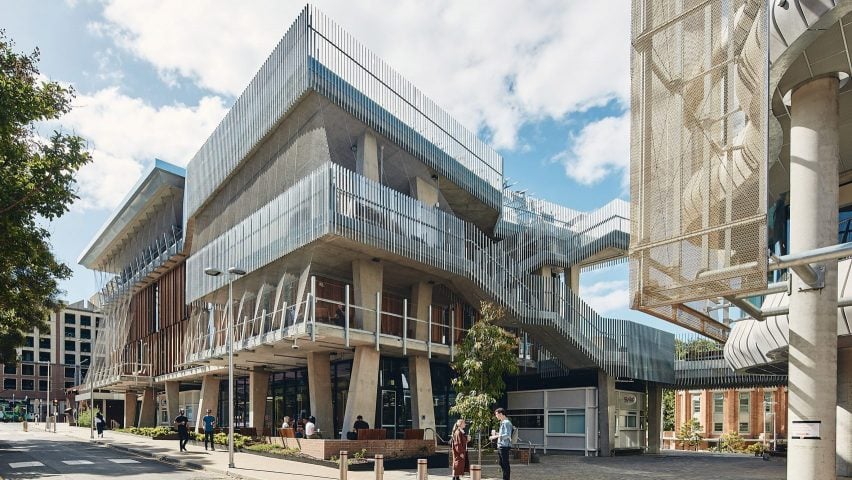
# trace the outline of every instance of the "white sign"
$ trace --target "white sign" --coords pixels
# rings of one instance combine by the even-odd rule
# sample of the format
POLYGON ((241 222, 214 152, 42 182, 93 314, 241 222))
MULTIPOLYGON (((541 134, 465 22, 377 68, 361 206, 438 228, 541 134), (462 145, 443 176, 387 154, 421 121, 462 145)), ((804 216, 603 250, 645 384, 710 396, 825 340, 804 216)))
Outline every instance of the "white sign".
POLYGON ((626 405, 632 405, 637 403, 637 396, 634 394, 625 394, 623 397, 623 403, 626 405))
POLYGON ((791 424, 791 439, 809 439, 820 440, 820 429, 821 421, 813 420, 794 421, 791 424))

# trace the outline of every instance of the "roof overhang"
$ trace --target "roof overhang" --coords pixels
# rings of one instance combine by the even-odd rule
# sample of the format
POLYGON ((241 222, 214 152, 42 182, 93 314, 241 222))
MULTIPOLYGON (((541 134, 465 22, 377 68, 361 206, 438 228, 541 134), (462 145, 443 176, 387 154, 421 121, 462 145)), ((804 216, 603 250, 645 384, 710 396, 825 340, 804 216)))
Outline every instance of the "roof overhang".
POLYGON ((172 189, 179 189, 183 191, 186 173, 185 169, 161 160, 155 159, 154 163, 135 185, 88 245, 78 259, 80 265, 93 270, 99 270, 103 261, 115 246, 120 245, 125 236, 133 232, 135 226, 141 222, 145 221, 147 209, 162 195, 172 189))

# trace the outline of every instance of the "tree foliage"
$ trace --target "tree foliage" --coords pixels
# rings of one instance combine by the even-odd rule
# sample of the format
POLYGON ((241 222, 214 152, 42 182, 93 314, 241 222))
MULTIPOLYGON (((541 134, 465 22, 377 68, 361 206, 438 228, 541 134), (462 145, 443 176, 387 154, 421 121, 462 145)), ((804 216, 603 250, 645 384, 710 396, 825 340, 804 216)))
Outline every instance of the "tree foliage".
POLYGON ((40 53, 37 49, 28 55, 15 53, 13 42, 0 29, 0 252, 0 336, 0 364, 17 362, 15 348, 23 345, 25 333, 35 327, 46 328, 45 319, 48 313, 59 306, 58 280, 69 278, 72 270, 57 260, 51 249, 49 231, 38 224, 41 219, 50 221, 64 214, 76 197, 74 173, 91 160, 83 138, 54 131, 46 139, 36 132, 36 124, 57 119, 70 110, 73 90, 58 83, 43 81, 37 68, 40 53))
POLYGON ((673 431, 675 428, 675 390, 665 389, 663 391, 663 431, 673 431))
POLYGON ((695 419, 693 418, 682 424, 677 433, 676 437, 682 444, 684 448, 688 446, 694 449, 697 449, 703 439, 703 426, 695 419))
POLYGON ((472 326, 458 350, 451 365, 457 376, 452 383, 457 394, 455 405, 450 408, 450 413, 458 415, 474 425, 480 431, 488 432, 496 423, 493 413, 497 400, 503 393, 505 389, 504 375, 518 373, 517 337, 493 323, 502 319, 506 314, 503 308, 493 303, 481 302, 481 319, 472 326))

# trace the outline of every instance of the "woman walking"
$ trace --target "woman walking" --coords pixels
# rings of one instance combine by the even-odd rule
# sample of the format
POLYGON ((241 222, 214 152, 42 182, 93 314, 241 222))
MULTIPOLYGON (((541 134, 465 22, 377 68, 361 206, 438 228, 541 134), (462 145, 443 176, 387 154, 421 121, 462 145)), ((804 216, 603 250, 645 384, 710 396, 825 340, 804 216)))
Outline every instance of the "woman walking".
POLYGON ((458 419, 453 428, 451 443, 452 460, 451 464, 453 480, 460 480, 460 477, 469 471, 469 462, 467 454, 467 447, 469 438, 465 431, 466 423, 465 419, 458 419))

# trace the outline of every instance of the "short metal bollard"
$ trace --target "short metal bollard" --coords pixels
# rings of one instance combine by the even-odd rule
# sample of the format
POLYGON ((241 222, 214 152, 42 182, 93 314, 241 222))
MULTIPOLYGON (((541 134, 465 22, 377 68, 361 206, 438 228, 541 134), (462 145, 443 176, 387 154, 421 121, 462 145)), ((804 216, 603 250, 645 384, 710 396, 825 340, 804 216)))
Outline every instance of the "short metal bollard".
POLYGON ((418 459, 417 464, 417 480, 428 480, 427 463, 427 459, 418 459))
POLYGON ((28 432, 28 423, 26 419, 24 419, 22 423, 22 427, 24 432, 28 432))
POLYGON ((375 457, 374 472, 375 470, 375 480, 383 480, 384 471, 383 456, 382 454, 376 454, 375 457))
POLYGON ((339 459, 340 463, 340 473, 339 480, 347 480, 348 476, 348 451, 341 451, 339 459))
POLYGON ((470 468, 471 480, 481 480, 481 466, 479 465, 471 465, 470 468))

